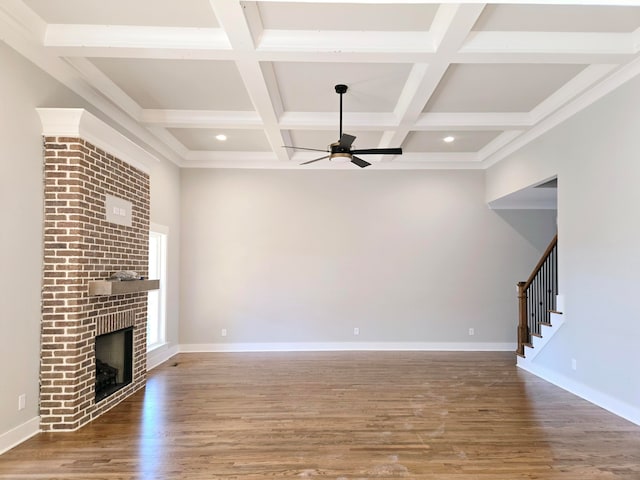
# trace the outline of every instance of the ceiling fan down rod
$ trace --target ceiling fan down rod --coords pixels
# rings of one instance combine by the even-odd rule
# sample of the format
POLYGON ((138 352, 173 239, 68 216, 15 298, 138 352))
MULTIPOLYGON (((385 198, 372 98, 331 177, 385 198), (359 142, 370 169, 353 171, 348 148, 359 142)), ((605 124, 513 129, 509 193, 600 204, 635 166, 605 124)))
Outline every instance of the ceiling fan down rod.
POLYGON ((343 84, 338 84, 336 85, 335 86, 335 90, 340 96, 340 107, 339 128, 339 138, 343 137, 342 136, 342 112, 343 108, 342 103, 342 97, 344 93, 346 93, 348 86, 343 84))

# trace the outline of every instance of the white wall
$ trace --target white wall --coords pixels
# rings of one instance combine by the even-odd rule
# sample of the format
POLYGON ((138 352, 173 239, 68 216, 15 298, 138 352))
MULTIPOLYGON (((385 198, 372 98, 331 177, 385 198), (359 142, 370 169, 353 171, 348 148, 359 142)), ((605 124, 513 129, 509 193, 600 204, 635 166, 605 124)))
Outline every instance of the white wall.
MULTIPOLYGON (((516 318, 515 282, 526 278, 541 252, 484 203, 484 174, 480 171, 318 171, 200 170, 185 169, 182 173, 182 288, 180 342, 194 349, 231 349, 256 343, 266 348, 309 348, 342 342, 409 344, 416 341, 423 346, 445 344, 483 348, 489 346, 514 347, 516 318), (468 328, 474 327, 476 335, 470 338, 468 328), (359 337, 353 335, 354 327, 361 328, 359 337), (229 336, 219 335, 224 327, 229 336)), ((546 225, 550 218, 547 211, 536 220, 546 225)))
MULTIPOLYGON (((0 452, 37 430, 40 345, 40 303, 42 256, 42 127, 35 107, 82 107, 92 110, 81 99, 9 48, 0 41, 0 95, 2 99, 0 118, 0 163, 2 170, 0 177, 0 200, 4 217, 0 231, 0 336, 3 346, 0 350, 0 376, 2 383, 0 390, 0 452), (18 411, 18 398, 19 394, 26 394, 26 409, 18 411)), ((168 318, 170 337, 176 343, 177 335, 179 278, 177 269, 179 242, 179 169, 165 161, 153 165, 151 173, 151 221, 169 226, 175 243, 170 253, 172 309, 168 318)))
POLYGON ((640 305, 636 300, 640 283, 637 276, 640 269, 640 226, 637 209, 640 204, 640 137, 637 130, 640 124, 640 78, 635 78, 589 108, 489 170, 487 177, 487 198, 493 199, 557 173, 559 186, 558 195, 559 274, 560 291, 565 297, 565 324, 534 360, 534 366, 549 379, 635 421, 640 424, 640 358, 638 347, 640 336, 640 305), (571 368, 571 359, 577 360, 577 370, 571 368))

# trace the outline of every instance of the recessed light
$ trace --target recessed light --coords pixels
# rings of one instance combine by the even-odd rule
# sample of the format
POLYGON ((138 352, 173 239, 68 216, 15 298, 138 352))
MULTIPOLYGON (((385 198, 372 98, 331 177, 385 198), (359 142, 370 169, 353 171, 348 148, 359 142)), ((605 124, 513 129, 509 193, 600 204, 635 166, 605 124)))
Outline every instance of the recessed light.
POLYGON ((456 138, 452 136, 448 136, 443 138, 443 141, 447 143, 452 143, 455 139, 456 138))
POLYGON ((214 137, 219 141, 225 141, 227 138, 227 136, 223 134, 219 134, 214 137))

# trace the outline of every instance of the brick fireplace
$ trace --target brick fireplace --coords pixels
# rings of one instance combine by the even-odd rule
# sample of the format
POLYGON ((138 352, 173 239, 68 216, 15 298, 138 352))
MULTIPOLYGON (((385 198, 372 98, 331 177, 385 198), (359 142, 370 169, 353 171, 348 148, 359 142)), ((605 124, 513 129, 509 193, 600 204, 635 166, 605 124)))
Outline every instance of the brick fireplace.
POLYGON ((144 386, 146 378, 146 336, 147 292, 140 292, 110 295, 91 295, 88 288, 91 282, 108 279, 113 272, 124 270, 135 270, 142 276, 147 276, 150 199, 149 175, 134 164, 149 154, 139 154, 132 144, 85 111, 76 109, 39 109, 44 130, 44 239, 41 344, 40 405, 41 431, 75 430, 95 418, 144 386), (132 327, 133 337, 132 382, 111 395, 96 402, 95 393, 96 372, 95 341, 97 336, 132 327), (130 206, 130 226, 113 223, 107 216, 107 197, 119 199, 130 206), (138 154, 134 162, 126 161, 107 150, 109 141, 123 142, 112 150, 121 150, 126 159, 130 153, 138 154))

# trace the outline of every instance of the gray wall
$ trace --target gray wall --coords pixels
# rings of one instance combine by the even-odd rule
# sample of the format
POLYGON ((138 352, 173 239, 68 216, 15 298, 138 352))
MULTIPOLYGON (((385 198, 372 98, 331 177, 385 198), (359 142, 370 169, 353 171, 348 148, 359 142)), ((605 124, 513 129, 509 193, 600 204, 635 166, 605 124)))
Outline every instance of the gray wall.
MULTIPOLYGON (((191 348, 236 348, 249 344, 297 346, 304 349, 309 343, 334 345, 344 342, 407 344, 411 342, 461 345, 470 342, 469 348, 481 348, 490 344, 511 348, 515 339, 516 312, 515 283, 527 277, 541 250, 496 213, 488 209, 484 199, 484 174, 480 171, 321 171, 197 170, 187 169, 182 171, 182 288, 180 342, 191 348), (354 327, 361 328, 359 337, 353 335, 354 327), (475 337, 467 335, 470 327, 475 328, 475 337), (229 336, 219 335, 224 327, 229 336)), ((532 221, 547 229, 552 217, 548 212, 530 212, 532 221)))
POLYGON ((166 346, 163 350, 178 348, 179 340, 179 321, 180 287, 179 283, 180 273, 180 185, 180 168, 171 162, 165 160, 153 165, 150 173, 151 183, 151 222, 167 228, 168 232, 167 259, 166 311, 166 346))
MULTIPOLYGON (((4 216, 0 233, 0 336, 3 346, 0 350, 2 385, 0 389, 0 451, 16 436, 21 434, 20 428, 38 417, 39 362, 40 354, 40 301, 42 258, 42 128, 35 107, 83 107, 91 110, 84 102, 63 86, 0 42, 0 91, 2 98, 2 110, 0 114, 0 136, 1 152, 0 199, 4 216), (18 398, 19 394, 26 394, 26 409, 18 411, 18 398)), ((151 166, 152 199, 151 221, 169 226, 171 234, 169 297, 172 305, 169 311, 168 320, 170 341, 177 342, 178 303, 179 281, 178 273, 179 227, 179 169, 168 162, 163 161, 151 166)))
POLYGON ((565 296, 565 324, 533 362, 547 378, 640 423, 640 378, 637 373, 640 362, 637 343, 640 336, 640 305, 636 300, 640 267, 640 223, 637 211, 640 200, 640 136, 637 129, 640 124, 640 78, 635 78, 587 109, 489 170, 487 177, 487 199, 492 200, 543 179, 558 175, 559 292, 565 296), (577 370, 571 368, 571 359, 577 360, 577 370))

